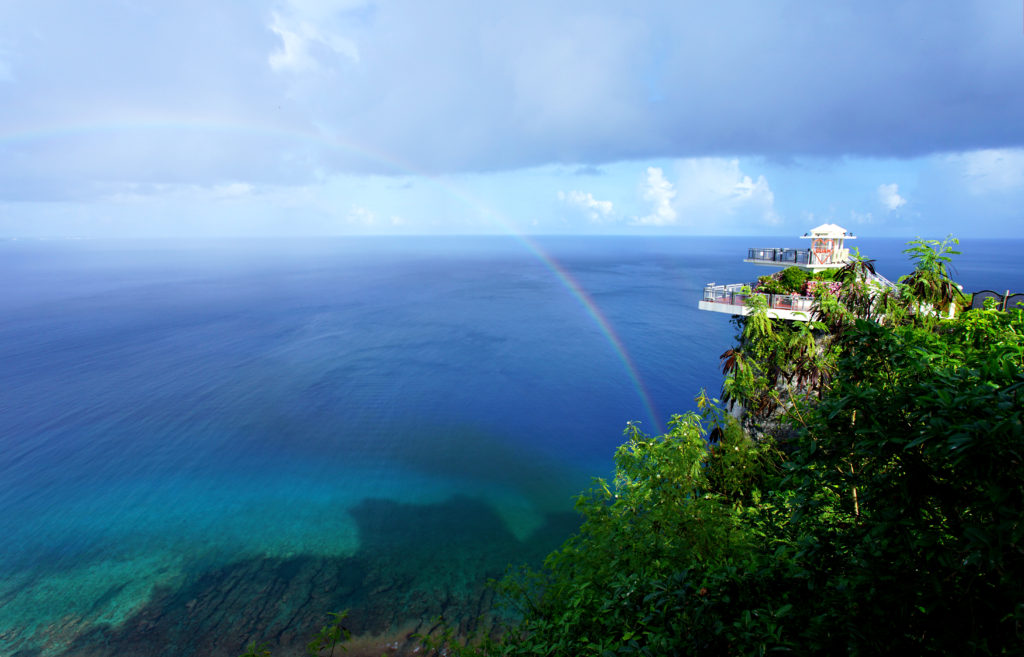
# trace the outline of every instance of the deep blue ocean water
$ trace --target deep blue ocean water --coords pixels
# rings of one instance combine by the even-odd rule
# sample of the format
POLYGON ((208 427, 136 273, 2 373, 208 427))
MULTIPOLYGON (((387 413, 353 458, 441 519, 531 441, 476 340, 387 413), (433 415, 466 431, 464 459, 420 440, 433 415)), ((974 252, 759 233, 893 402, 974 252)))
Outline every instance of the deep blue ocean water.
MULTIPOLYGON (((718 393, 719 359, 734 334, 727 316, 695 309, 704 283, 749 281, 771 270, 741 263, 748 246, 801 246, 798 240, 751 238, 544 238, 465 237, 175 242, 0 241, 0 655, 231 655, 251 639, 264 640, 286 652, 306 640, 331 611, 350 607, 355 628, 386 637, 423 626, 434 613, 473 617, 488 600, 478 584, 516 561, 537 561, 573 530, 572 500, 594 476, 606 476, 627 420, 656 432, 671 414, 690 410, 700 387, 718 393)), ((1023 241, 965 241, 954 268, 965 289, 1024 290, 1023 241)), ((856 243, 892 280, 909 271, 901 240, 861 239, 856 243)))

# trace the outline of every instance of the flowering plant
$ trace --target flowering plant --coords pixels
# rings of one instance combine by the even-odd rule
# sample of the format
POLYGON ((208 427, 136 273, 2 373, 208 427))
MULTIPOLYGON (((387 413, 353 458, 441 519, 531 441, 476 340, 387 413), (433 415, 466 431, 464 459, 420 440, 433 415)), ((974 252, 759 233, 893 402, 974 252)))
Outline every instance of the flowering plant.
POLYGON ((841 282, 831 281, 824 281, 808 280, 805 285, 804 292, 807 296, 812 296, 819 292, 828 294, 837 298, 842 287, 841 282))

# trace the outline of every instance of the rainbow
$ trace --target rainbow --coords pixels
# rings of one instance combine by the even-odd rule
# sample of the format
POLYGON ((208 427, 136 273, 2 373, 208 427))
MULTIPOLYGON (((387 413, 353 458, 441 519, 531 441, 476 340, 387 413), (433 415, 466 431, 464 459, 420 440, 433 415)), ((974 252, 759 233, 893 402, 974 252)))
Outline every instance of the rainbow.
POLYGON ((569 291, 583 307, 599 328, 604 337, 611 346, 624 367, 631 382, 640 399, 656 433, 661 433, 662 430, 653 404, 635 364, 622 341, 596 303, 570 273, 530 238, 522 233, 509 233, 519 241, 547 267, 569 291))
POLYGON ((417 166, 392 155, 312 130, 304 130, 265 123, 149 114, 116 121, 109 120, 50 126, 36 126, 0 132, 0 144, 15 145, 34 141, 133 131, 183 130, 256 136, 297 141, 353 154, 393 175, 411 175, 430 182, 494 223, 506 235, 512 237, 545 266, 579 303, 599 329, 621 363, 656 432, 662 431, 654 405, 634 361, 610 322, 594 300, 571 274, 533 239, 516 228, 512 222, 465 189, 438 175, 420 170, 417 166))

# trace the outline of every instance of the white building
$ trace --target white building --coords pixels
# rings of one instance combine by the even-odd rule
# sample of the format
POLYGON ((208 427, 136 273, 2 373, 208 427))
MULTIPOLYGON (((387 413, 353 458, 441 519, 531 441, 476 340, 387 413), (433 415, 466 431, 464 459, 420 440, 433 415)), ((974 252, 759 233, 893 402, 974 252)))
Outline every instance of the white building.
MULTIPOLYGON (((812 240, 809 249, 763 248, 750 248, 744 262, 760 265, 784 268, 796 266, 815 272, 840 268, 849 263, 849 249, 845 247, 845 240, 857 239, 854 235, 841 226, 827 223, 810 230, 800 238, 812 240)), ((747 315, 751 312, 745 303, 751 294, 748 290, 755 284, 716 285, 712 283, 705 287, 703 297, 698 306, 700 310, 725 313, 732 315, 747 315)), ((800 321, 810 321, 815 297, 797 294, 767 294, 768 316, 777 319, 800 321)))

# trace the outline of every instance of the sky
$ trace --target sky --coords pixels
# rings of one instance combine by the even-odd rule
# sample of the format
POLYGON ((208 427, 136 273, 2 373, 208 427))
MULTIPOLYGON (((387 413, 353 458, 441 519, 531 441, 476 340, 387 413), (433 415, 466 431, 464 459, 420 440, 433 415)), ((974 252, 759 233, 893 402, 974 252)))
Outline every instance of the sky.
POLYGON ((797 235, 828 221, 864 236, 1024 237, 1024 4, 1019 0, 725 0, 721 1, 483 0, 179 0, 175 2, 0 0, 0 238, 53 237, 315 236, 358 234, 474 234, 797 235))

